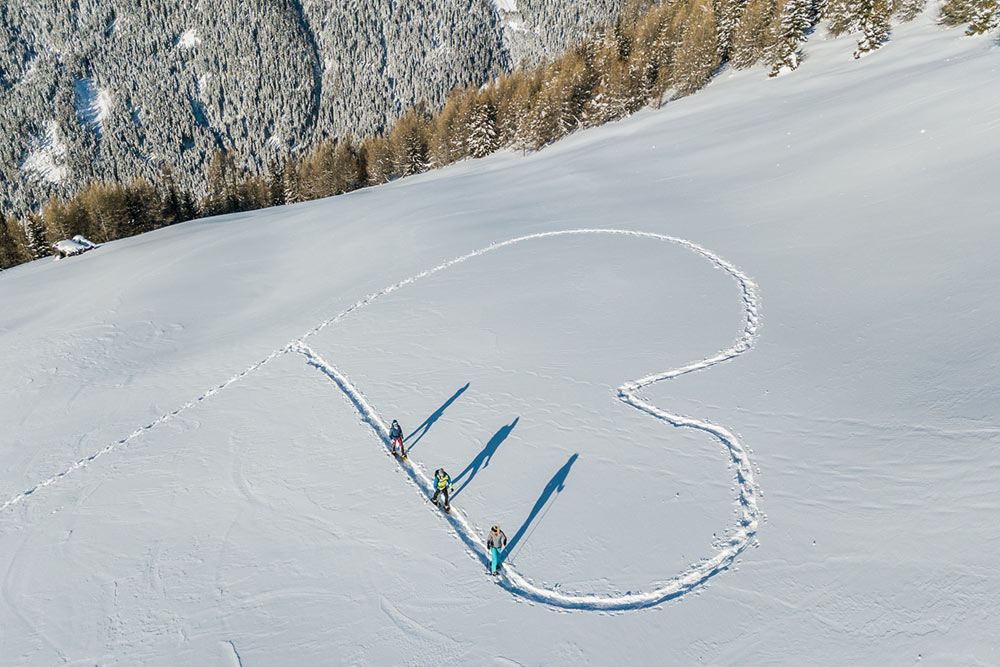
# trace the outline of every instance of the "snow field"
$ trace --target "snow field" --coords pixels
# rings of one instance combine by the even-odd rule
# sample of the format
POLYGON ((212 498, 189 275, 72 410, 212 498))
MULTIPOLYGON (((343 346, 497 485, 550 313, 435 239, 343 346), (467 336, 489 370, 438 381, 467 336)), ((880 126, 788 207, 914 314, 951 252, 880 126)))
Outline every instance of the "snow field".
MULTIPOLYGON (((361 417, 373 430, 384 445, 389 442, 386 422, 358 389, 341 372, 302 342, 378 299, 423 278, 489 252, 528 241, 581 234, 620 235, 678 244, 701 255, 730 274, 737 282, 742 293, 745 312, 745 327, 733 346, 715 355, 671 371, 649 375, 618 388, 619 400, 665 422, 710 433, 726 445, 734 464, 739 496, 740 514, 737 528, 725 540, 713 557, 705 559, 668 583, 647 592, 612 595, 572 595, 534 584, 518 573, 511 560, 504 569, 504 582, 512 592, 540 602, 566 608, 620 610, 641 608, 659 603, 689 590, 728 565, 751 541, 756 533, 758 513, 752 467, 747 453, 736 435, 724 428, 699 420, 672 414, 641 400, 637 393, 647 386, 724 362, 750 349, 757 328, 759 304, 754 283, 729 263, 705 249, 686 241, 661 235, 621 230, 599 230, 589 229, 537 234, 493 244, 487 248, 468 253, 366 297, 338 315, 321 323, 301 337, 190 401, 96 452, 73 463, 69 468, 6 500, 0 508, 4 510, 31 497, 39 490, 57 483, 67 475, 94 462, 98 458, 125 445, 145 432, 169 421, 254 372, 286 352, 299 352, 316 368, 326 374, 349 399, 361 417)), ((475 527, 457 507, 451 515, 451 525, 468 547, 480 555, 485 549, 481 528, 475 527)), ((574 454, 551 481, 532 512, 532 516, 512 538, 510 548, 513 553, 530 521, 545 505, 553 491, 561 491, 567 475, 578 454, 574 454)), ((431 476, 416 464, 408 467, 412 481, 426 494, 433 490, 431 476)))
POLYGON ((1000 659, 994 630, 1000 581, 989 557, 998 550, 998 387, 995 205, 998 50, 922 20, 898 28, 887 48, 856 63, 853 39, 811 38, 801 70, 762 82, 762 72, 725 73, 699 94, 607 127, 577 134, 535 155, 505 153, 326 201, 200 221, 117 242, 69 261, 32 263, 0 275, 0 376, 0 405, 2 502, 205 393, 290 341, 300 341, 351 384, 380 418, 398 417, 413 437, 412 463, 425 474, 442 464, 457 478, 455 501, 478 538, 495 521, 514 539, 510 562, 525 580, 559 598, 649 592, 724 549, 741 525, 736 461, 718 437, 653 418, 617 398, 622 383, 681 368, 738 344, 748 323, 745 296, 731 274, 683 246, 624 235, 574 235, 526 240, 428 274, 429 268, 498 240, 584 227, 630 228, 694 241, 751 274, 765 298, 764 323, 749 355, 644 387, 639 400, 726 429, 744 444, 759 488, 758 548, 746 549, 721 573, 674 600, 630 612, 574 611, 535 600, 491 578, 454 523, 430 506, 332 377, 289 348, 239 380, 0 513, 0 662, 329 663, 370 664, 994 664, 1000 659), (362 294, 382 295, 302 339, 303 332, 351 308, 362 294))

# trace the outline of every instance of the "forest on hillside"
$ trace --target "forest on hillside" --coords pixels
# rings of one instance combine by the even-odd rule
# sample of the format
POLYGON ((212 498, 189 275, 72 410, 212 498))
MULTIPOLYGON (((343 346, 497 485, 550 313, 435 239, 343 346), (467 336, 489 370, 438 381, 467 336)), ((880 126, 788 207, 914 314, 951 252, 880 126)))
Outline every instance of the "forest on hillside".
MULTIPOLYGON (((537 150, 578 128, 599 125, 625 116, 649 105, 657 106, 698 91, 725 65, 741 68, 760 66, 771 76, 799 67, 804 42, 817 30, 857 34, 857 58, 889 41, 893 22, 910 20, 926 8, 923 0, 829 0, 818 5, 810 0, 678 0, 656 3, 629 1, 617 17, 576 43, 556 59, 498 74, 487 83, 454 87, 438 107, 419 100, 386 128, 356 137, 350 134, 322 138, 306 149, 284 153, 241 153, 236 146, 209 144, 210 156, 203 168, 204 192, 199 192, 165 160, 151 178, 140 176, 127 180, 93 180, 68 197, 51 197, 39 212, 7 216, 0 226, 0 269, 50 254, 53 241, 81 234, 100 243, 198 217, 304 201, 339 194, 507 148, 537 150)), ((964 25, 969 35, 997 29, 1000 18, 999 0, 947 0, 938 11, 943 24, 964 25)))
POLYGON ((522 0, 514 12, 498 11, 489 0, 353 0, 349 4, 327 0, 6 0, 0 4, 0 98, 0 209, 21 213, 52 196, 69 196, 89 181, 151 180, 167 165, 181 184, 201 193, 205 188, 205 167, 216 149, 235 150, 244 169, 261 173, 269 160, 311 148, 325 137, 379 133, 418 100, 438 107, 453 87, 484 82, 520 63, 533 64, 560 52, 619 11, 622 0, 591 0, 574 4, 556 0, 522 0))

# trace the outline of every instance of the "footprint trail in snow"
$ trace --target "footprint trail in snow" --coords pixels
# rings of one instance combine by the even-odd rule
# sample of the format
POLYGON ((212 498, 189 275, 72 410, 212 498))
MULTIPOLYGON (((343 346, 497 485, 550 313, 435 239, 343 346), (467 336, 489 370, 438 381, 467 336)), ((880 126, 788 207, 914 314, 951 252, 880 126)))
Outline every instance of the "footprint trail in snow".
MULTIPOLYGON (((336 315, 322 322, 301 336, 192 400, 89 456, 75 462, 65 470, 8 499, 0 505, 2 511, 24 501, 38 491, 59 482, 72 472, 89 465, 101 456, 126 446, 149 430, 163 424, 252 373, 279 356, 291 352, 304 356, 308 364, 324 373, 344 394, 385 447, 389 447, 388 427, 357 387, 333 365, 323 359, 306 344, 306 340, 381 297, 455 265, 496 250, 532 240, 582 234, 607 234, 631 236, 676 244, 695 252, 728 273, 740 287, 745 318, 744 326, 733 345, 711 356, 679 368, 652 374, 623 384, 617 390, 617 397, 622 403, 675 426, 695 429, 711 434, 725 446, 736 469, 738 520, 716 552, 668 580, 646 591, 617 594, 569 594, 534 584, 508 562, 498 582, 511 593, 533 601, 565 609, 619 611, 647 608, 677 597, 695 588, 729 566, 754 540, 760 515, 757 503, 758 493, 748 452, 738 437, 726 428, 704 421, 671 413, 642 400, 637 393, 652 384, 711 367, 734 358, 751 349, 759 327, 759 301, 756 284, 733 265, 701 246, 680 238, 648 232, 612 229, 576 229, 533 234, 496 243, 455 258, 369 295, 336 315)), ((475 559, 485 566, 485 544, 464 513, 453 505, 452 513, 444 516, 475 559)), ((404 466, 412 482, 425 494, 433 487, 430 478, 419 466, 404 466)))

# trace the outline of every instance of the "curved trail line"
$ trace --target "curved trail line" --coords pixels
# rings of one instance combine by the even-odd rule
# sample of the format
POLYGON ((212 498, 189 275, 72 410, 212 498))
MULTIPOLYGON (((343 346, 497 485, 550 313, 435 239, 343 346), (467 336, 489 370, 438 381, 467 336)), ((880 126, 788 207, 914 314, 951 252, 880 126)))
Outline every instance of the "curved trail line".
MULTIPOLYGON (((756 486, 748 453, 736 435, 727 429, 708 422, 669 413, 640 399, 636 393, 655 383, 720 364, 751 349, 759 324, 759 299, 754 282, 731 264, 704 248, 686 240, 652 233, 606 229, 580 229, 529 235, 494 244, 454 259, 396 285, 359 303, 357 307, 365 306, 377 297, 431 274, 491 251, 525 241, 571 234, 618 234, 647 238, 674 243, 698 253, 731 275, 740 286, 745 314, 744 325, 736 343, 712 356, 679 368, 646 376, 618 387, 617 398, 623 403, 675 426, 697 429, 713 435, 725 445, 736 468, 739 514, 737 524, 715 555, 691 566, 688 570, 649 591, 610 595, 587 594, 573 595, 536 585, 522 575, 508 561, 498 582, 512 593, 540 603, 567 609, 621 611, 647 608, 679 596, 703 583, 710 577, 729 566, 754 539, 759 521, 756 486)), ((363 394, 346 376, 307 345, 304 340, 340 317, 322 324, 291 345, 291 349, 303 355, 309 364, 327 375, 347 397, 363 421, 372 428, 388 452, 391 448, 387 425, 363 394)), ((486 566, 486 544, 465 513, 453 505, 452 514, 442 515, 469 549, 472 556, 486 566)), ((420 466, 412 462, 402 468, 422 493, 426 501, 434 489, 432 477, 420 466)))
MULTIPOLYGON (((754 541, 760 514, 752 467, 747 451, 737 436, 726 428, 708 422, 670 413, 640 399, 637 392, 655 383, 714 366, 734 358, 751 349, 759 326, 759 299, 755 283, 733 265, 705 248, 687 240, 649 232, 599 228, 566 230, 533 234, 495 243, 450 260, 370 295, 309 330, 301 336, 196 398, 93 454, 72 464, 69 468, 0 504, 2 511, 26 499, 39 490, 56 483, 75 470, 85 467, 99 457, 125 446, 147 431, 173 418, 257 370, 278 356, 291 352, 303 355, 309 364, 326 374, 341 390, 388 450, 388 428, 375 409, 349 379, 313 351, 304 341, 383 296, 447 268, 492 251, 526 241, 562 236, 586 234, 611 234, 651 239, 676 244, 697 253, 728 273, 740 286, 745 319, 743 328, 733 345, 711 356, 679 368, 649 375, 622 385, 617 389, 617 398, 627 405, 675 426, 701 430, 717 438, 727 449, 736 471, 738 490, 738 521, 714 555, 692 565, 682 573, 648 591, 612 595, 590 594, 571 595, 537 585, 519 574, 512 564, 506 564, 498 583, 512 593, 533 601, 565 609, 620 611, 647 608, 682 595, 728 567, 743 550, 754 541)), ((485 566, 485 543, 462 511, 455 507, 450 515, 444 515, 472 555, 485 566)), ((429 492, 433 481, 421 467, 411 464, 403 468, 420 491, 429 492)))

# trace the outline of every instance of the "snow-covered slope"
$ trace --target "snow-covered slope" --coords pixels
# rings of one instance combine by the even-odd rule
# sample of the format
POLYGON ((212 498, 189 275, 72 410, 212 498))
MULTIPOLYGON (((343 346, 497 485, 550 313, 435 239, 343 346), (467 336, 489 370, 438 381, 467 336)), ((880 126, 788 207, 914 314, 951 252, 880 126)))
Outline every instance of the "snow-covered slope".
POLYGON ((1000 474, 995 285, 1000 272, 995 202, 999 49, 987 39, 968 39, 922 20, 900 28, 884 51, 854 62, 852 40, 813 40, 801 70, 761 83, 760 72, 724 75, 700 94, 599 130, 582 132, 536 155, 502 154, 325 201, 200 221, 117 242, 69 260, 37 262, 0 273, 0 432, 0 663, 313 664, 497 664, 996 663, 1000 580, 989 560, 1000 545, 995 488, 1000 474), (511 540, 504 577, 487 577, 480 542, 496 522, 511 540), (426 501, 427 479, 441 465, 455 477, 454 514, 446 517, 426 501), (388 455, 383 429, 395 416, 410 436, 408 468, 388 455))

